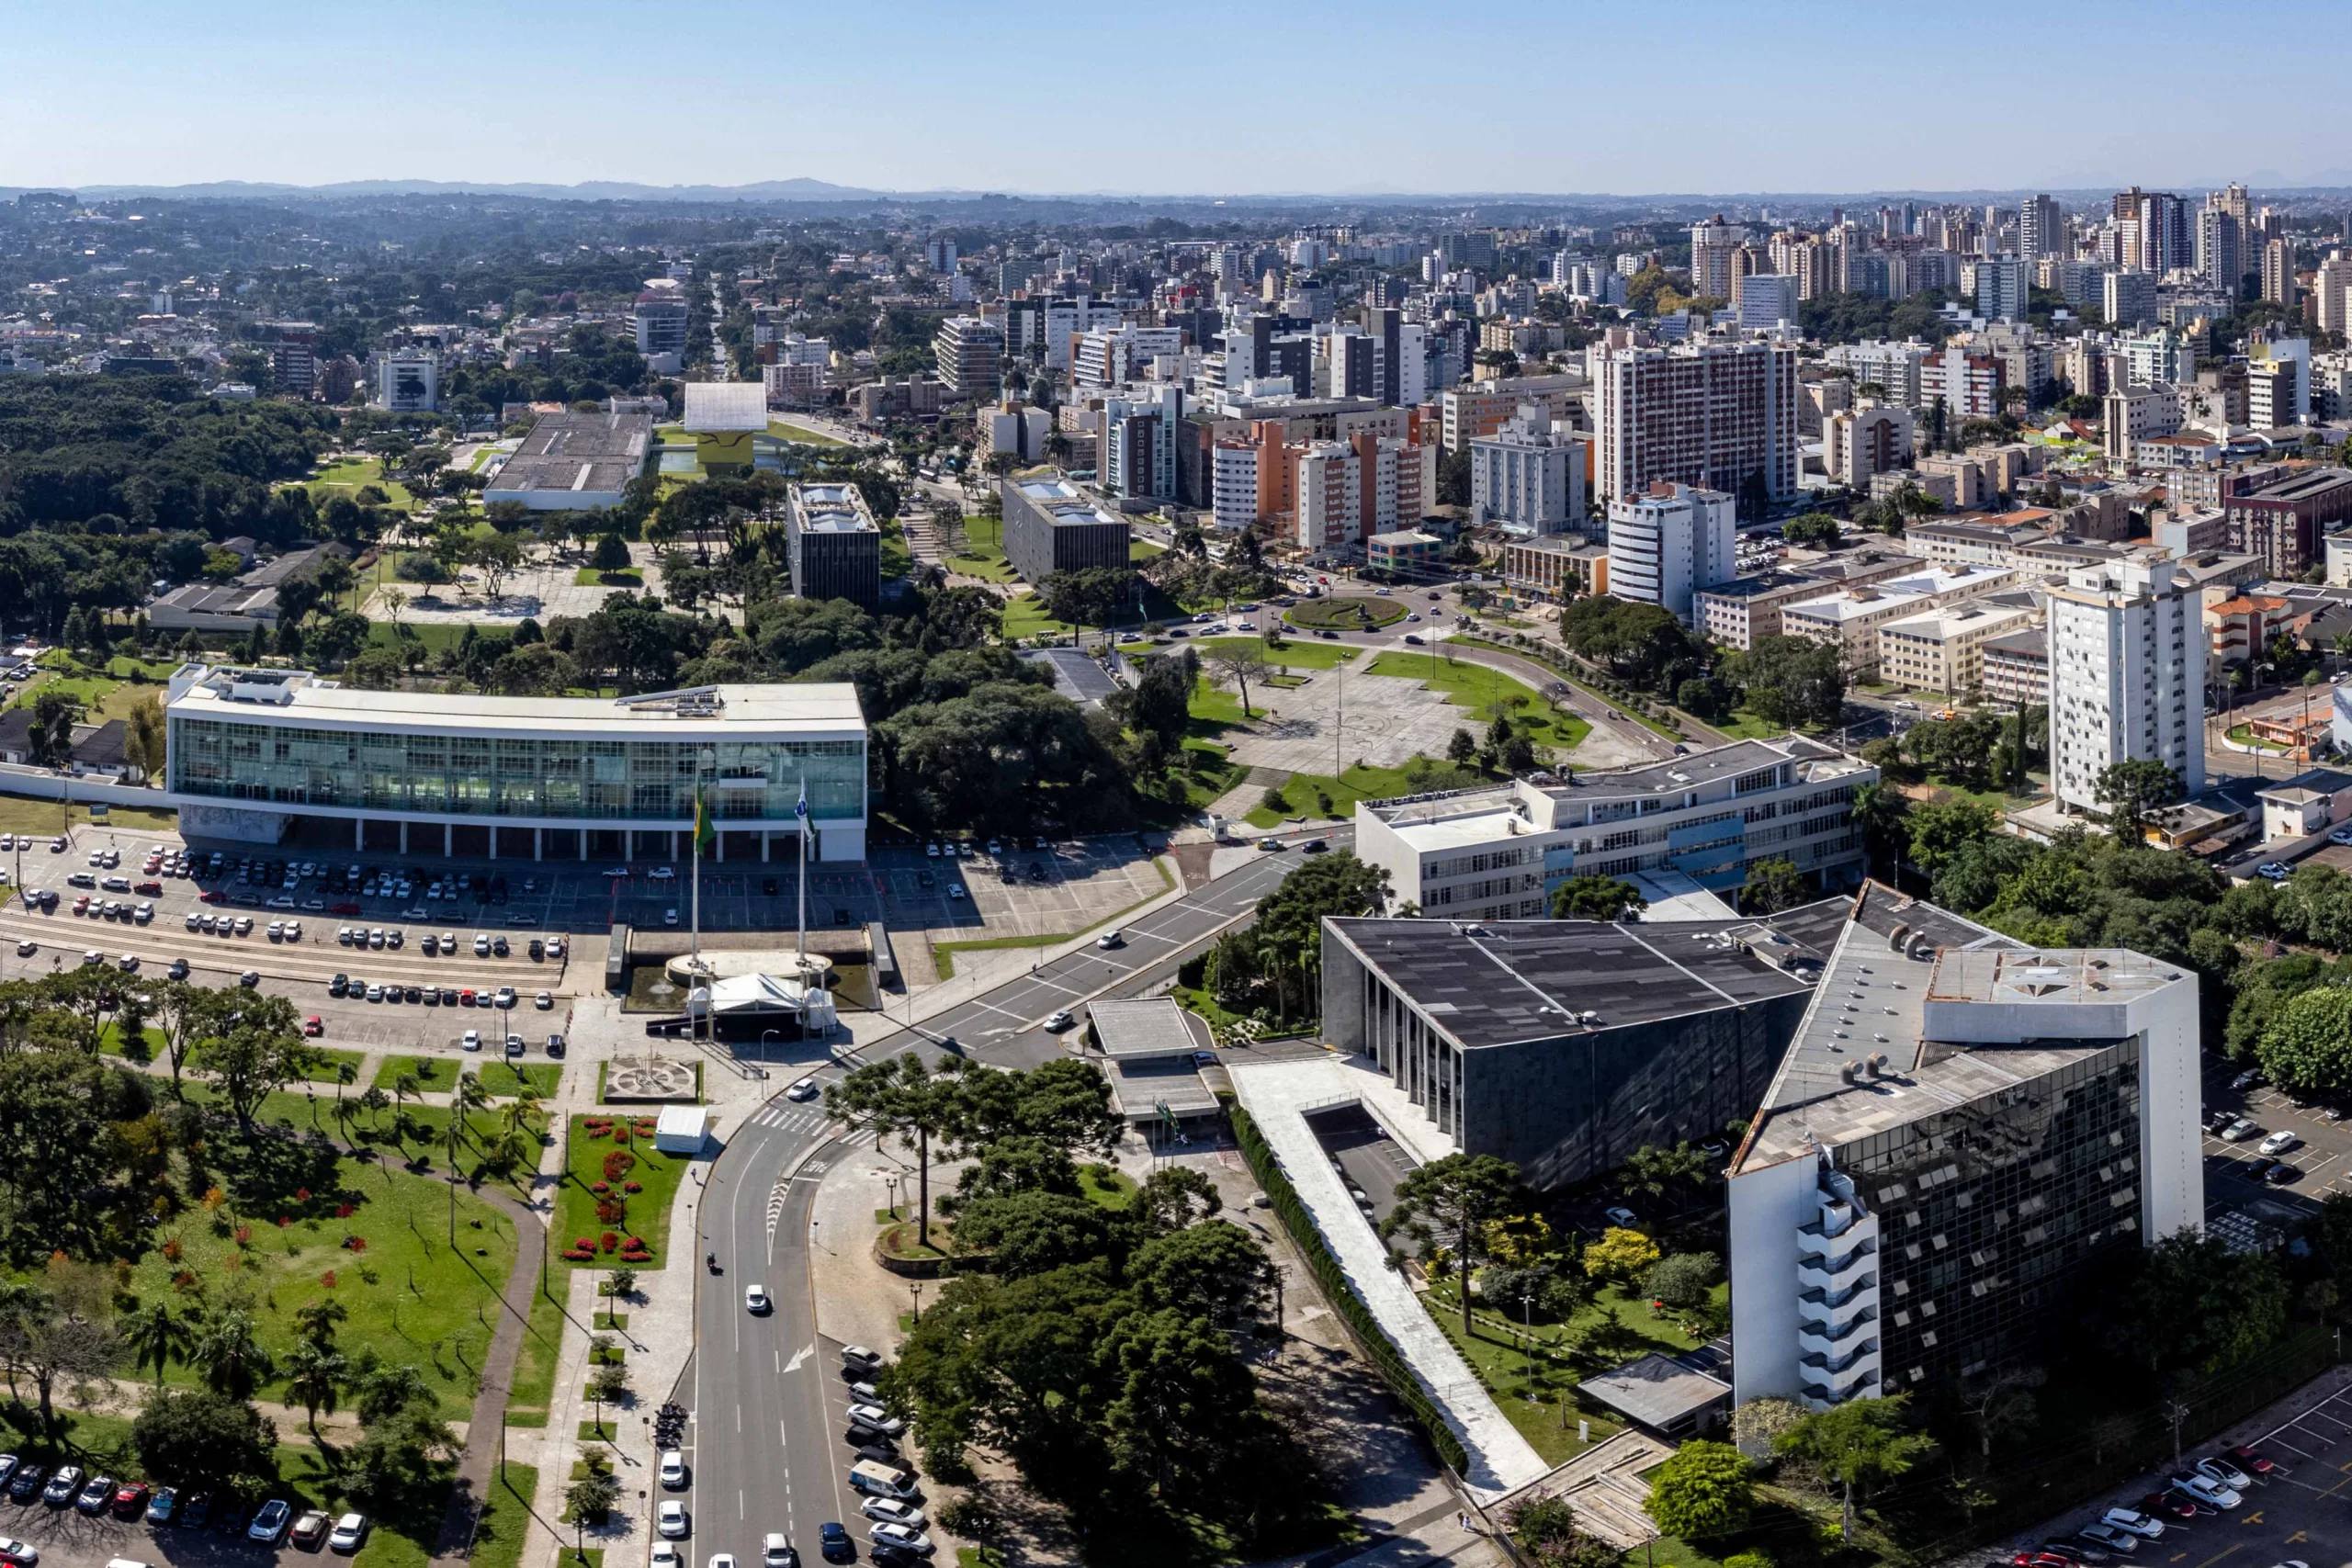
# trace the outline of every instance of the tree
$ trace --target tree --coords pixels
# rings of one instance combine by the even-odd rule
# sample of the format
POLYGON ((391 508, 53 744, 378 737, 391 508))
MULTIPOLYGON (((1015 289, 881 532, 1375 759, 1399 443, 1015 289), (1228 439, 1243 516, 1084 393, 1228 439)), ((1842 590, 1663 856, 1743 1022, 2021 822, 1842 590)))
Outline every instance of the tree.
POLYGON ((195 1340, 189 1324, 172 1309, 170 1303, 161 1300, 142 1304, 120 1319, 119 1331, 124 1347, 132 1352, 134 1370, 153 1364, 160 1389, 169 1364, 185 1359, 195 1340))
POLYGON ((321 1057, 300 1032, 293 1005, 284 998, 243 993, 238 1002, 243 1013, 232 1028, 199 1040, 190 1064, 198 1076, 209 1081, 227 1102, 243 1134, 252 1135, 254 1111, 268 1096, 307 1077, 321 1057))
POLYGON ((1088 1260, 1111 1251, 1117 1227, 1107 1211, 1085 1197, 1059 1192, 1030 1190, 981 1199, 965 1205, 957 1219, 956 1234, 959 1248, 987 1255, 989 1271, 1002 1280, 1021 1279, 1088 1260))
POLYGON ((334 1346, 338 1326, 348 1318, 348 1311, 342 1303, 330 1296, 297 1307, 294 1315, 298 1336, 302 1343, 322 1349, 332 1349, 334 1346))
POLYGON ((28 738, 30 758, 35 765, 60 770, 70 764, 73 730, 85 713, 84 705, 69 693, 44 686, 36 693, 28 738))
POLYGON ((2185 793, 2180 774, 2163 761, 2149 758, 2132 758, 2110 765, 2100 772, 2094 782, 2094 796, 2109 807, 2109 825, 2119 838, 2135 843, 2143 837, 2149 818, 2158 810, 2180 802, 2185 793))
POLYGON ((1589 1277, 1627 1283, 1643 1277, 1659 1260, 1659 1248, 1652 1239, 1639 1231, 1619 1226, 1606 1227, 1600 1238, 1585 1247, 1581 1265, 1589 1277))
POLYGON ((2255 1057, 2264 1073, 2283 1091, 2300 1097, 2335 1099, 2352 1087, 2352 987, 2324 984, 2291 996, 2279 1005, 2256 1041, 2255 1057))
POLYGON ((919 1196, 918 1230, 920 1244, 929 1246, 928 1233, 930 1156, 932 1141, 954 1132, 964 1109, 954 1075, 935 1074, 918 1055, 909 1054, 855 1068, 825 1092, 827 1112, 854 1129, 874 1132, 879 1139, 894 1136, 911 1143, 916 1150, 919 1196))
POLYGON ((167 728, 160 700, 153 692, 141 694, 133 703, 126 716, 126 758, 150 778, 162 778, 167 764, 167 728))
POLYGON ((1631 883, 1601 874, 1588 873, 1572 876, 1553 890, 1549 904, 1549 916, 1554 919, 1615 920, 1625 919, 1647 908, 1647 898, 1631 883))
POLYGON ((1114 694, 1114 700, 1131 729, 1156 748, 1156 761, 1173 759, 1180 753, 1191 722, 1189 708, 1200 668, 1198 657, 1189 647, 1174 653, 1154 655, 1143 660, 1136 682, 1114 694))
POLYGON ((1830 726, 1841 717, 1847 683, 1841 652, 1837 647, 1781 634, 1756 638, 1747 651, 1728 656, 1723 662, 1722 675, 1726 681, 1744 689, 1746 705, 1767 723, 1790 728, 1805 725, 1830 726))
POLYGON ((274 1356, 259 1342, 253 1320, 244 1311, 232 1307, 216 1311, 201 1323, 187 1360, 198 1371, 208 1388, 228 1399, 249 1400, 259 1386, 276 1379, 277 1367, 274 1356))
POLYGON ((1802 515, 1783 525, 1781 532, 1787 543, 1802 547, 1836 548, 1842 540, 1838 520, 1826 514, 1815 513, 1802 515))
POLYGON ((1857 1500, 1871 1487, 1902 1475, 1935 1450, 1934 1438, 1905 1428, 1905 1394, 1888 1397, 1854 1399, 1806 1415, 1774 1438, 1774 1450, 1803 1460, 1841 1485, 1843 1534, 1848 1540, 1853 1538, 1857 1500))
POLYGON ((361 1438, 345 1454, 342 1484, 346 1494, 381 1514, 399 1511, 442 1481, 442 1473, 459 1449, 451 1432, 428 1403, 408 1405, 386 1419, 365 1426, 361 1438))
POLYGON ((1047 573, 1038 592, 1051 618, 1076 626, 1106 626, 1115 620, 1136 601, 1140 582, 1132 569, 1088 568, 1047 573))
POLYGON ((2274 1257, 2267 1253, 2236 1254, 2221 1238, 2181 1230, 2138 1253, 2133 1275, 2122 1292, 2114 1331, 2114 1348, 2156 1371, 2186 1367, 2209 1374, 2275 1342, 2286 1323, 2289 1290, 2274 1257))
POLYGON ((1452 732, 1447 744, 1446 754, 1449 761, 1458 765, 1467 765, 1476 757, 1477 743, 1467 729, 1458 727, 1452 732))
POLYGON ((1640 1145, 1626 1160, 1618 1174, 1628 1192, 1662 1200, 1679 1188, 1695 1189, 1704 1184, 1709 1175, 1707 1156, 1683 1139, 1670 1147, 1650 1145, 1640 1145))
POLYGON ((1770 1451, 1781 1435, 1794 1427, 1805 1416, 1804 1407, 1787 1398, 1768 1395, 1753 1399, 1736 1408, 1732 1414, 1731 1429, 1736 1442, 1746 1452, 1770 1451))
POLYGON ((592 1470, 568 1486, 564 1495, 566 1505, 576 1521, 601 1525, 613 1508, 620 1502, 621 1489, 619 1482, 608 1472, 592 1470))
POLYGON ((1963 798, 1914 805, 1907 813, 1910 859, 1930 876, 1999 829, 1999 816, 1989 805, 1963 798))
POLYGON ((70 1382, 106 1377, 119 1361, 121 1343, 107 1308, 105 1286, 93 1269, 65 1262, 61 1254, 51 1261, 49 1284, 14 1287, 0 1303, 0 1359, 12 1378, 21 1375, 32 1380, 38 1394, 42 1432, 54 1432, 53 1390, 60 1379, 70 1382))
POLYGON ((131 1424, 130 1439, 143 1473, 156 1483, 175 1487, 184 1494, 251 1492, 277 1475, 275 1454, 279 1434, 250 1402, 225 1397, 208 1389, 157 1389, 151 1394, 131 1424))
POLYGON ((1722 1269, 1722 1258, 1711 1252, 1676 1254, 1662 1258, 1647 1271, 1643 1287, 1645 1294, 1671 1308, 1689 1309, 1703 1304, 1722 1269))
POLYGON ((1253 679, 1262 680, 1269 668, 1265 660, 1255 646, 1245 642, 1232 642, 1211 647, 1206 662, 1213 680, 1235 686, 1238 692, 1245 718, 1250 716, 1249 682, 1253 679))
POLYGON ((306 1409, 310 1428, 314 1439, 319 1436, 317 1422, 321 1409, 332 1414, 336 1408, 348 1366, 344 1357, 333 1349, 307 1340, 292 1348, 286 1365, 288 1396, 306 1409))
POLYGON ((599 536, 592 552, 589 566, 600 574, 627 570, 631 562, 628 545, 618 533, 608 532, 599 536))
POLYGON ((1806 901, 1813 895, 1809 883, 1791 860, 1785 857, 1772 857, 1750 863, 1739 898, 1743 912, 1768 915, 1794 907, 1806 901))
POLYGON ((597 1408, 597 1425, 601 1429, 603 1406, 608 1403, 617 1404, 628 1397, 631 1392, 631 1382, 627 1367, 621 1362, 608 1360, 596 1368, 590 1379, 589 1392, 597 1408))
POLYGON ((1614 1545, 1580 1531, 1573 1507, 1562 1497, 1538 1491, 1510 1505, 1503 1515, 1505 1527, 1532 1568, 1620 1568, 1625 1554, 1614 1545))
POLYGON ((1450 1253, 1459 1275, 1463 1332, 1470 1334, 1471 1278, 1487 1254, 1487 1223, 1532 1206, 1516 1167, 1493 1156, 1453 1154, 1414 1169, 1397 1187, 1392 1212, 1381 1226, 1384 1236, 1404 1233, 1419 1243, 1425 1258, 1442 1247, 1450 1253))
POLYGON ((1707 1540, 1733 1533, 1745 1526, 1753 1509, 1751 1463, 1733 1445, 1700 1439, 1686 1441, 1648 1475, 1649 1492, 1641 1506, 1665 1533, 1687 1540, 1707 1540))

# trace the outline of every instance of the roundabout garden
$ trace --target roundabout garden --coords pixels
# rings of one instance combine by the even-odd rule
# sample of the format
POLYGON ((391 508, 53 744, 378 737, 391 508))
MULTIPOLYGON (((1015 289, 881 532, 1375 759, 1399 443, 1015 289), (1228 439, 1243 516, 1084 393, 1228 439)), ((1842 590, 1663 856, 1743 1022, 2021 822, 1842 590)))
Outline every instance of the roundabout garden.
POLYGON ((1284 612, 1285 622, 1306 630, 1370 631, 1404 619, 1409 607, 1399 600, 1358 594, 1304 602, 1284 612))

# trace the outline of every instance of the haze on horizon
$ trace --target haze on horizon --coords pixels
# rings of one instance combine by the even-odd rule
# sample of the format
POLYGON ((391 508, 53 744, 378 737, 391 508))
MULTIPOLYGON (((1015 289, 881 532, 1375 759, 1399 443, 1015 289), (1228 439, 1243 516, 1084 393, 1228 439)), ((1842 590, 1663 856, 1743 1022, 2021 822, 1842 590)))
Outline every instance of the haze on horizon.
MULTIPOLYGON (((544 7, 423 0, 392 10, 232 0, 198 11, 153 0, 92 0, 73 20, 103 51, 50 54, 0 96, 0 183, 62 186, 393 180, 729 186, 797 177, 878 189, 1054 193, 1830 192, 2097 188, 2128 183, 2192 190, 2233 178, 2277 186, 2352 183, 2352 151, 2281 134, 2277 116, 2229 111, 2225 80, 2203 108, 2185 70, 2166 93, 2167 66, 2232 58, 2231 40, 2276 44, 2244 86, 2270 101, 2327 102, 2352 65, 2352 38, 2310 9, 2256 0, 2221 10, 2173 1, 2087 0, 2062 10, 1990 0, 1949 24, 1915 10, 1813 0, 1598 10, 1511 0, 1446 17, 1385 0, 1242 6, 1225 0, 1177 10, 1019 4, 987 13, 930 0, 877 8, 696 0, 662 9, 576 0, 551 28, 544 7)), ((0 0, 0 17, 20 39, 54 34, 53 10, 0 0)))

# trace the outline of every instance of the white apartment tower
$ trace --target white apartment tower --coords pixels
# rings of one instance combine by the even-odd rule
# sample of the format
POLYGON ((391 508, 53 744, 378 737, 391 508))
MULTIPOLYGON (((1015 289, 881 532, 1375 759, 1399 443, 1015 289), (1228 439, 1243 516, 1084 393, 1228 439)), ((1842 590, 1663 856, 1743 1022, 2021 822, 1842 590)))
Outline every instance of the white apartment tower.
POLYGON ((2202 728, 2206 654, 2201 592, 2194 584, 2176 577, 2177 562, 2135 556, 2070 572, 2065 585, 2050 593, 2047 627, 2051 693, 2052 785, 2061 807, 2098 814, 2109 808, 2097 795, 2098 777, 2109 766, 2127 760, 2153 758, 2175 769, 2188 796, 2201 792, 2204 781, 2202 728))
POLYGON ((1692 615, 1694 594, 1736 577, 1735 496, 1661 480, 1642 496, 1609 504, 1609 593, 1623 600, 1658 604, 1688 622, 1692 615))
POLYGON ((1660 479, 1738 494, 1755 480, 1771 501, 1792 496, 1798 489, 1796 350, 1788 344, 1745 342, 1596 351, 1591 355, 1597 491, 1611 501, 1640 495, 1660 479))
POLYGON ((1585 443, 1552 421, 1543 404, 1525 404, 1498 432, 1470 441, 1474 522, 1499 525, 1506 534, 1522 536, 1555 535, 1579 530, 1585 515, 1584 476, 1585 443))

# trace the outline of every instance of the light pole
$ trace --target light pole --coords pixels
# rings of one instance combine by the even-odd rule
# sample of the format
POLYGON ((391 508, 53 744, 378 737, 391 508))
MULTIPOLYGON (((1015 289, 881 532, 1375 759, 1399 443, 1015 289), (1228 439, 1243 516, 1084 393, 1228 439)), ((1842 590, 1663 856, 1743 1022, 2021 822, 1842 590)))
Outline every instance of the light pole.
MULTIPOLYGON (((704 795, 706 772, 716 770, 716 749, 707 745, 696 749, 695 759, 694 833, 691 845, 690 892, 691 946, 689 996, 690 1007, 695 981, 703 983, 704 1003, 701 1011, 701 1039, 707 1050, 715 1036, 715 990, 710 976, 705 975, 699 955, 699 873, 702 855, 701 839, 707 818, 704 795)), ((695 1019, 689 1018, 690 1031, 695 1027, 695 1019)))
POLYGON ((921 1301, 924 1283, 919 1279, 909 1281, 913 1301, 913 1324, 920 1325, 921 1301))

